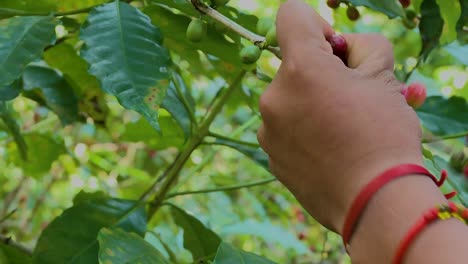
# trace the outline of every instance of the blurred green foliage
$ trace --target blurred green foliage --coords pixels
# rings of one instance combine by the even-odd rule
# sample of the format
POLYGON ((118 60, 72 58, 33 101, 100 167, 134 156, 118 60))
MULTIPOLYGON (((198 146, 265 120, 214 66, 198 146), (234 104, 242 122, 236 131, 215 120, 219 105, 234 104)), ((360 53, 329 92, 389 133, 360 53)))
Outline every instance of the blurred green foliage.
MULTIPOLYGON (((186 0, 152 0, 130 1, 132 6, 116 2, 108 5, 124 6, 129 14, 112 13, 124 19, 121 23, 131 34, 118 33, 111 24, 105 31, 97 22, 108 18, 102 6, 88 17, 87 12, 54 19, 55 31, 43 34, 51 24, 50 12, 62 12, 89 7, 107 2, 95 0, 79 1, 42 0, 38 1, 0 1, 0 18, 16 17, 0 21, 0 43, 0 81, 0 98, 0 233, 34 250, 33 260, 15 248, 0 244, 0 261, 24 258, 21 263, 63 263, 70 258, 95 263, 108 260, 117 263, 142 250, 148 253, 148 259, 131 259, 145 263, 193 263, 196 259, 221 264, 236 254, 253 263, 271 263, 257 256, 264 256, 278 263, 350 263, 338 236, 323 228, 303 210, 291 194, 278 182, 246 189, 200 194, 174 195, 168 201, 178 207, 164 205, 147 223, 145 205, 137 202, 171 165, 192 138, 197 137, 200 127, 192 120, 204 120, 214 101, 233 82, 235 74, 243 68, 237 53, 248 42, 232 32, 222 33, 216 31, 214 21, 204 16, 208 23, 208 35, 202 42, 195 44, 185 40, 185 30, 191 19, 200 15, 186 0), (155 77, 159 82, 150 88, 167 94, 148 110, 146 81, 155 77), (29 30, 22 37, 24 41, 13 42, 18 27, 29 30), (18 55, 18 60, 8 62, 1 58, 9 52, 18 55), (132 81, 131 90, 116 83, 116 79, 132 81), (121 256, 112 253, 119 246, 127 249, 121 256), (32 12, 36 16, 24 21, 24 12, 32 12), (153 50, 147 57, 140 54, 142 49, 153 50), (166 61, 166 49, 171 54, 172 64, 166 61), (82 25, 94 32, 80 33, 82 25), (146 24, 152 28, 150 32, 137 25, 146 24), (102 47, 107 43, 114 45, 108 51, 102 47), (71 237, 67 243, 63 241, 64 233, 71 237), (118 96, 118 100, 104 91, 118 96), (88 72, 89 62, 93 70, 88 72), (128 109, 138 110, 142 115, 128 109)), ((459 201, 467 203, 468 184, 460 171, 453 170, 447 162, 452 154, 467 150, 460 135, 468 134, 468 82, 467 1, 415 0, 409 8, 417 13, 422 28, 407 29, 404 24, 404 11, 396 0, 375 1, 353 0, 362 16, 357 22, 347 19, 345 3, 337 10, 328 9, 324 0, 308 0, 339 33, 381 33, 394 44, 395 74, 399 80, 406 82, 420 81, 426 85, 430 98, 418 113, 431 143, 425 144, 427 164, 434 173, 447 167, 453 177, 448 188, 460 192, 459 201)), ((259 124, 258 99, 280 65, 280 61, 270 53, 264 51, 254 71, 249 71, 239 86, 226 101, 224 107, 211 126, 211 135, 188 157, 170 194, 240 185, 270 178, 265 154, 258 147, 255 134, 259 124)), ((259 17, 274 17, 282 0, 232 0, 218 11, 254 32, 259 17)))

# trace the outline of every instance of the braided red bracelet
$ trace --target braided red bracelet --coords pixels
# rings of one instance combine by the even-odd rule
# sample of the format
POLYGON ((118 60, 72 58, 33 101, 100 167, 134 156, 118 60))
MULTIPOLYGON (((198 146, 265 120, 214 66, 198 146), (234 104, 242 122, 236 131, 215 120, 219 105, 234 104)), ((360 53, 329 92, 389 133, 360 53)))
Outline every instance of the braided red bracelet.
POLYGON ((404 238, 403 238, 392 263, 395 264, 399 264, 403 263, 404 257, 409 247, 418 235, 429 225, 434 222, 438 220, 447 220, 453 218, 459 219, 463 222, 468 225, 468 209, 461 206, 459 206, 454 203, 449 201, 448 205, 444 205, 431 209, 424 213, 420 220, 413 226, 404 238))
MULTIPOLYGON (((444 170, 442 171, 440 181, 426 169, 420 165, 412 164, 403 164, 392 168, 384 172, 367 184, 352 203, 344 222, 342 238, 346 249, 349 254, 349 243, 356 224, 366 206, 375 193, 385 185, 395 179, 406 176, 413 175, 420 175, 430 177, 438 187, 443 185, 447 177, 447 172, 444 170)), ((447 199, 449 199, 455 196, 457 192, 453 192, 445 195, 447 199)))

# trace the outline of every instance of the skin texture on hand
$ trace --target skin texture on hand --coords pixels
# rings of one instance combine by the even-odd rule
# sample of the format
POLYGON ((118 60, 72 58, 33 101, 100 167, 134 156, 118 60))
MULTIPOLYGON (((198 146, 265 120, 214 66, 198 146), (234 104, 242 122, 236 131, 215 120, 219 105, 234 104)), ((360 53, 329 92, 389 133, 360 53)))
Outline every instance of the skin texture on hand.
POLYGON ((289 0, 280 7, 277 20, 277 34, 283 57, 283 61, 276 77, 261 97, 260 108, 264 122, 258 133, 259 142, 269 155, 271 170, 292 192, 310 214, 327 227, 339 233, 346 213, 352 201, 365 184, 384 170, 401 163, 412 163, 421 164, 421 133, 419 121, 413 109, 409 107, 401 93, 402 85, 395 80, 393 73, 393 57, 392 46, 384 37, 374 34, 358 34, 344 35, 348 44, 347 67, 334 55, 331 47, 326 39, 334 34, 332 28, 311 8, 300 0, 289 0))
MULTIPOLYGON (((261 145, 269 155, 271 170, 291 191, 308 212, 323 225, 341 234, 345 215, 356 196, 369 181, 391 167, 406 163, 422 164, 420 124, 415 112, 407 103, 402 93, 404 86, 396 80, 393 74, 393 57, 392 46, 384 37, 374 34, 354 34, 344 35, 348 46, 346 57, 348 68, 333 52, 332 48, 327 41, 334 33, 330 26, 312 9, 300 0, 288 0, 279 10, 277 21, 277 32, 283 60, 277 75, 260 99, 260 110, 264 121, 258 132, 258 138, 261 145)), ((429 178, 419 175, 410 175, 391 182, 378 191, 367 206, 357 224, 349 249, 353 264, 390 264, 400 241, 424 211, 447 201, 438 188, 429 178)), ((414 242, 406 254, 404 264, 415 263, 435 264, 442 263, 464 263, 468 259, 466 226, 452 219, 430 225, 414 242)))

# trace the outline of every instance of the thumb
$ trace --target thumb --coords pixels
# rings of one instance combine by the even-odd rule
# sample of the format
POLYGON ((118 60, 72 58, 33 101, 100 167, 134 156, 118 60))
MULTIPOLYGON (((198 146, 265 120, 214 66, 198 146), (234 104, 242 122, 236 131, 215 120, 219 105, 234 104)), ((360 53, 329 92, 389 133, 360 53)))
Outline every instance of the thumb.
POLYGON ((375 76, 385 71, 393 71, 394 65, 394 57, 392 44, 383 36, 379 34, 345 34, 344 36, 348 45, 348 52, 347 59, 348 67, 355 69, 368 76, 375 76))
POLYGON ((334 32, 330 25, 311 7, 301 0, 288 0, 286 3, 282 4, 278 12, 277 21, 277 30, 279 43, 284 57, 286 60, 290 57, 303 56, 304 52, 304 47, 310 47, 311 49, 315 49, 319 48, 331 53, 331 47, 326 41, 326 36, 330 36, 334 34, 334 32))

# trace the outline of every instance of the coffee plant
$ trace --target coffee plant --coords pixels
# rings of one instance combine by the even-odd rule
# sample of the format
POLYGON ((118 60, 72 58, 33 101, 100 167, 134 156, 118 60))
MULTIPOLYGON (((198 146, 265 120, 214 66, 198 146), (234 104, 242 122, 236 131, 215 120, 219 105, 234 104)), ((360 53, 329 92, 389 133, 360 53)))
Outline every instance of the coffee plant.
MULTIPOLYGON (((338 236, 323 228, 310 217, 268 171, 268 158, 256 142, 256 131, 261 121, 258 109, 259 96, 272 79, 281 61, 281 51, 276 38, 275 15, 281 1, 257 0, 79 0, 0 0, 0 263, 20 264, 113 263, 349 263, 338 236)), ((468 99, 468 0, 309 0, 311 4, 341 33, 358 32, 380 32, 394 44, 396 78, 408 85, 402 92, 417 112, 423 128, 424 159, 428 168, 435 174, 446 168, 450 178, 443 188, 458 191, 456 200, 468 206, 468 99)), ((346 42, 339 34, 329 40, 336 54, 346 62, 346 42)))

